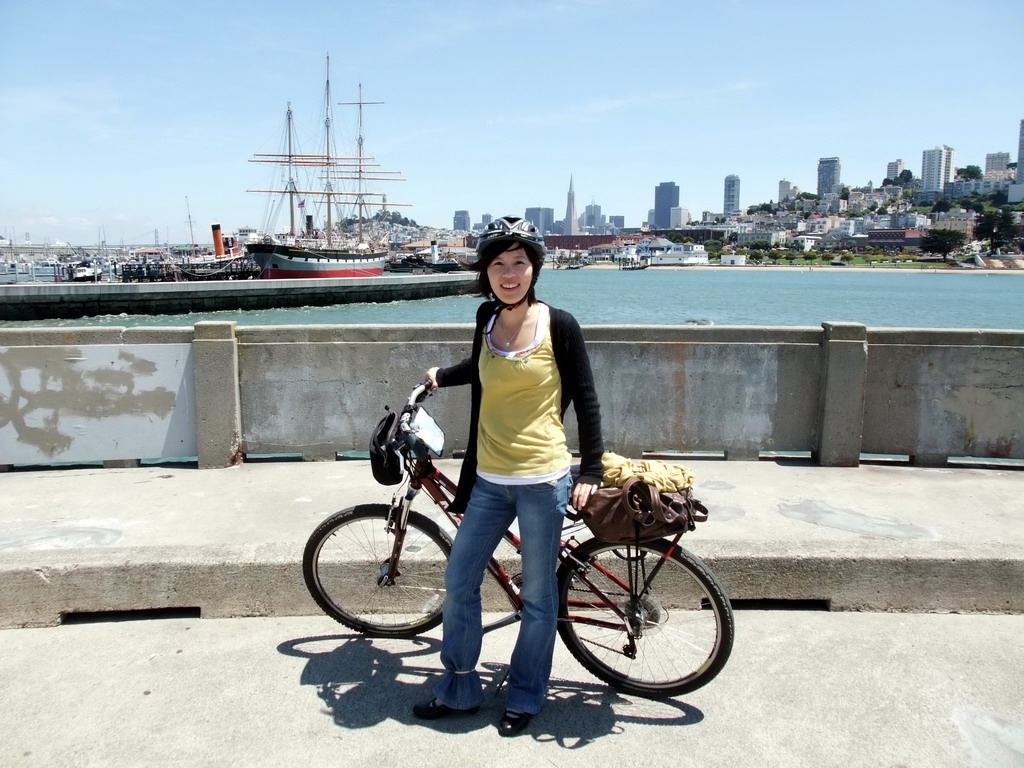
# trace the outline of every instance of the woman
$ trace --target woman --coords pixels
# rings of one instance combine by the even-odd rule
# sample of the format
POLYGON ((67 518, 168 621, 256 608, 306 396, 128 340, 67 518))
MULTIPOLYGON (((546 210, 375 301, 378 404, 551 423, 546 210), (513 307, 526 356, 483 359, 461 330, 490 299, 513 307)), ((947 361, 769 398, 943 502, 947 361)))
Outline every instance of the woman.
POLYGON ((573 506, 581 509, 600 482, 602 446, 599 409, 592 374, 580 327, 570 314, 538 302, 534 288, 546 253, 538 228, 518 217, 503 217, 488 225, 477 246, 477 293, 491 299, 478 308, 471 356, 448 369, 431 368, 426 374, 434 388, 471 384, 471 423, 468 447, 452 511, 465 512, 446 571, 441 660, 446 672, 433 689, 434 698, 412 708, 418 718, 433 719, 460 712, 476 712, 484 694, 476 669, 482 642, 480 589, 485 567, 509 525, 517 518, 521 537, 523 610, 519 634, 510 663, 505 711, 497 728, 504 737, 520 733, 544 704, 555 642, 558 597, 555 573, 565 506, 569 498, 571 459, 562 420, 569 403, 573 402, 579 428, 581 471, 570 496, 573 506))

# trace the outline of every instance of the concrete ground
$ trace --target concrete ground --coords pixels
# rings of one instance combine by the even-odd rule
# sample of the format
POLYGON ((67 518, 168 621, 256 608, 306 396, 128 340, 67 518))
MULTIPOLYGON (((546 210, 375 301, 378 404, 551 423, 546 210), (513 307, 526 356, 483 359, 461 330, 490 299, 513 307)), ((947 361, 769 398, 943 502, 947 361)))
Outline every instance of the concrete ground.
MULTIPOLYGON (((503 740, 494 729, 502 710, 502 696, 490 697, 478 713, 425 725, 411 717, 411 704, 428 697, 428 682, 439 672, 437 631, 418 640, 367 640, 324 618, 188 619, 79 625, 0 632, 0 764, 7 766, 294 766, 298 765, 393 766, 726 766, 844 766, 982 766, 994 768, 1024 765, 1024 616, 739 611, 735 650, 725 670, 707 687, 673 700, 651 701, 618 694, 589 676, 559 644, 547 705, 520 737, 503 740)), ((510 627, 486 636, 480 667, 490 689, 509 658, 516 629, 510 627)))
MULTIPOLYGON (((219 471, 180 467, 15 471, 0 475, 0 627, 0 720, 0 766, 213 765, 294 765, 313 760, 348 765, 536 765, 1024 766, 1024 471, 1007 467, 927 469, 888 465, 828 469, 797 461, 694 461, 696 493, 712 513, 683 543, 713 565, 737 607, 737 642, 725 671, 704 689, 661 703, 620 695, 594 679, 559 645, 548 705, 526 735, 510 741, 496 736, 500 697, 476 715, 427 726, 413 720, 409 711, 439 669, 437 632, 416 640, 367 640, 321 616, 305 591, 300 566, 302 548, 311 530, 332 511, 358 503, 388 501, 391 492, 373 483, 365 460, 324 463, 251 463, 219 471), (112 622, 108 611, 184 609, 187 618, 112 622)), ((508 659, 515 629, 488 634, 480 667, 492 688, 508 659)))

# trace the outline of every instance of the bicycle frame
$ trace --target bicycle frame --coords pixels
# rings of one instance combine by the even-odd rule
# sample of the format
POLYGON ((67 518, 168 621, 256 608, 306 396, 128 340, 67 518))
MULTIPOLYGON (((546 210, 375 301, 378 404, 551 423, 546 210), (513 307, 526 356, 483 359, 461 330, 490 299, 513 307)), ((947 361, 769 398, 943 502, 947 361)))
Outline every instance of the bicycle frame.
MULTIPOLYGON (((668 550, 641 579, 639 572, 646 564, 639 560, 629 571, 629 582, 624 582, 599 564, 589 565, 573 557, 573 551, 579 543, 573 535, 562 540, 558 558, 560 563, 573 563, 577 580, 588 587, 597 600, 597 604, 612 611, 619 619, 620 624, 589 617, 571 615, 559 617, 559 621, 571 621, 615 629, 625 627, 629 640, 627 646, 619 650, 631 658, 635 657, 635 640, 642 635, 643 626, 636 618, 636 605, 649 590, 649 585, 672 553, 682 533, 674 537, 668 550), (602 575, 631 596, 630 605, 622 606, 612 601, 602 589, 591 580, 587 574, 591 567, 596 568, 602 575), (638 583, 643 583, 643 589, 638 592, 634 589, 638 583)), ((399 503, 397 492, 392 500, 391 510, 399 514, 388 523, 395 528, 395 543, 385 579, 392 583, 398 574, 406 524, 414 500, 423 490, 457 530, 463 515, 449 511, 456 492, 457 485, 436 467, 429 457, 407 460, 408 487, 399 503)), ((487 564, 487 571, 503 592, 511 604, 513 611, 510 615, 484 626, 485 633, 520 621, 523 605, 518 586, 500 563, 493 556, 487 564)), ((502 537, 520 553, 520 539, 509 529, 502 537)), ((627 561, 631 546, 624 545, 627 561)))

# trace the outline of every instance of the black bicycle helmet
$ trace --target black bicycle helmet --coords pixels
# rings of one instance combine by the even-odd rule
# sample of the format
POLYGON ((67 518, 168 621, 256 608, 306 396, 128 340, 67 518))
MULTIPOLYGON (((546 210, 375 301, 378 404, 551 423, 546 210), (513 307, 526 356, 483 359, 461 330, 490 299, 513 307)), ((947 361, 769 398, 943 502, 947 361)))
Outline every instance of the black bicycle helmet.
POLYGON ((494 220, 488 224, 478 240, 476 250, 478 258, 491 254, 501 246, 500 250, 506 250, 513 242, 521 242, 525 248, 529 249, 540 263, 544 262, 546 251, 542 235, 536 226, 527 220, 512 216, 505 216, 494 220))
POLYGON ((535 286, 545 259, 546 252, 542 235, 534 224, 524 219, 512 216, 504 216, 489 223, 477 242, 476 253, 478 259, 467 267, 479 274, 471 292, 494 298, 487 274, 487 268, 492 260, 514 244, 522 244, 533 266, 532 280, 528 293, 514 305, 501 305, 501 309, 511 309, 527 301, 532 304, 536 302, 535 286))
POLYGON ((398 422, 398 414, 390 410, 378 423, 371 436, 369 448, 371 469, 374 479, 382 485, 393 485, 398 484, 403 480, 404 470, 402 458, 395 440, 398 422))

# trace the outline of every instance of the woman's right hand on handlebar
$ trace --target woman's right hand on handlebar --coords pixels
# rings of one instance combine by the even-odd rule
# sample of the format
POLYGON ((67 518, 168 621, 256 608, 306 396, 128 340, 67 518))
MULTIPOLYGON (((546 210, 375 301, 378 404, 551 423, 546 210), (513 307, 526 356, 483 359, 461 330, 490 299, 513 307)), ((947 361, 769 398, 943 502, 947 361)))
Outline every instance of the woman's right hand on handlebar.
POLYGON ((425 377, 425 381, 430 383, 431 390, 438 388, 438 383, 436 378, 439 367, 432 367, 426 371, 425 377))

